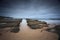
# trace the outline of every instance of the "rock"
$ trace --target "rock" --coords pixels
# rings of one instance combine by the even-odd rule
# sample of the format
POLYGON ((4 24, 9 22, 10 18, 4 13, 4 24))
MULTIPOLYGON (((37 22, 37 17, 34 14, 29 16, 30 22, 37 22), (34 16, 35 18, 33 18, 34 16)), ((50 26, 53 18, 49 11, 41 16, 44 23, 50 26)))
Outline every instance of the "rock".
POLYGON ((14 27, 11 31, 11 32, 16 33, 18 33, 20 31, 19 27, 14 27))
POLYGON ((2 36, 2 33, 0 33, 0 36, 2 36))
POLYGON ((22 19, 20 19, 9 17, 0 17, 0 29, 6 28, 10 27, 8 28, 11 28, 13 27, 14 28, 10 31, 15 33, 19 32, 20 28, 19 30, 20 23, 22 22, 22 19))
POLYGON ((40 29, 44 27, 48 27, 48 24, 46 22, 42 21, 34 20, 28 19, 27 22, 27 24, 30 28, 35 29, 40 29))
POLYGON ((58 34, 59 38, 57 39, 60 40, 60 25, 57 25, 53 28, 49 28, 45 31, 52 32, 58 34))

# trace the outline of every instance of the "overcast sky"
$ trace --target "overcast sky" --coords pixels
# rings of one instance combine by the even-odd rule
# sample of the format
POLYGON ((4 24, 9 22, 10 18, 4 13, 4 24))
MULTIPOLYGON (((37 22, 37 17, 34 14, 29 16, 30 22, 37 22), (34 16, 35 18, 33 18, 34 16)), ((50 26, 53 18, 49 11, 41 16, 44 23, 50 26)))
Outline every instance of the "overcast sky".
POLYGON ((0 1, 0 16, 8 16, 18 18, 60 18, 60 1, 58 0, 4 0, 0 1))

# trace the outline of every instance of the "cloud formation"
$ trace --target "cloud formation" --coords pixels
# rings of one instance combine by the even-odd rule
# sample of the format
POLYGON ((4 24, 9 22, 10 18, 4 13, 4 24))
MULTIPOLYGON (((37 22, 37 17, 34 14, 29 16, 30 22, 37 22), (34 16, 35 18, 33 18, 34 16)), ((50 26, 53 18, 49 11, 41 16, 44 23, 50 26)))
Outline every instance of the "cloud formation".
POLYGON ((0 9, 0 17, 1 15, 4 16, 9 16, 17 18, 59 18, 60 16, 60 5, 59 0, 3 0, 2 2, 1 0, 0 6, 1 4, 0 9))

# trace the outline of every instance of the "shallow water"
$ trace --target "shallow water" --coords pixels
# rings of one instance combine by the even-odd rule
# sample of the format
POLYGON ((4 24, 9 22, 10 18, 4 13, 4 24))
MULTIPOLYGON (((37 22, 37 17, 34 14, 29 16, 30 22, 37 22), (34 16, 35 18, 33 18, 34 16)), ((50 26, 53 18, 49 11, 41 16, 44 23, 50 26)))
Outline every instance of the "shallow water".
POLYGON ((56 24, 60 24, 60 20, 38 20, 40 21, 44 21, 48 23, 56 24))

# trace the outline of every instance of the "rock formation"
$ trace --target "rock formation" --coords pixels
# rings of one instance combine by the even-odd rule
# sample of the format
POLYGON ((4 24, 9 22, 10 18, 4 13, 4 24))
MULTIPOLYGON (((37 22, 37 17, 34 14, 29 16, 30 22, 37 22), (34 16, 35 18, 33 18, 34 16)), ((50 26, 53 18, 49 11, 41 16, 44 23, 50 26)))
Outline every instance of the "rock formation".
POLYGON ((30 19, 25 19, 27 20, 27 24, 30 28, 35 29, 40 29, 44 27, 48 27, 47 23, 43 21, 34 20, 30 19))

